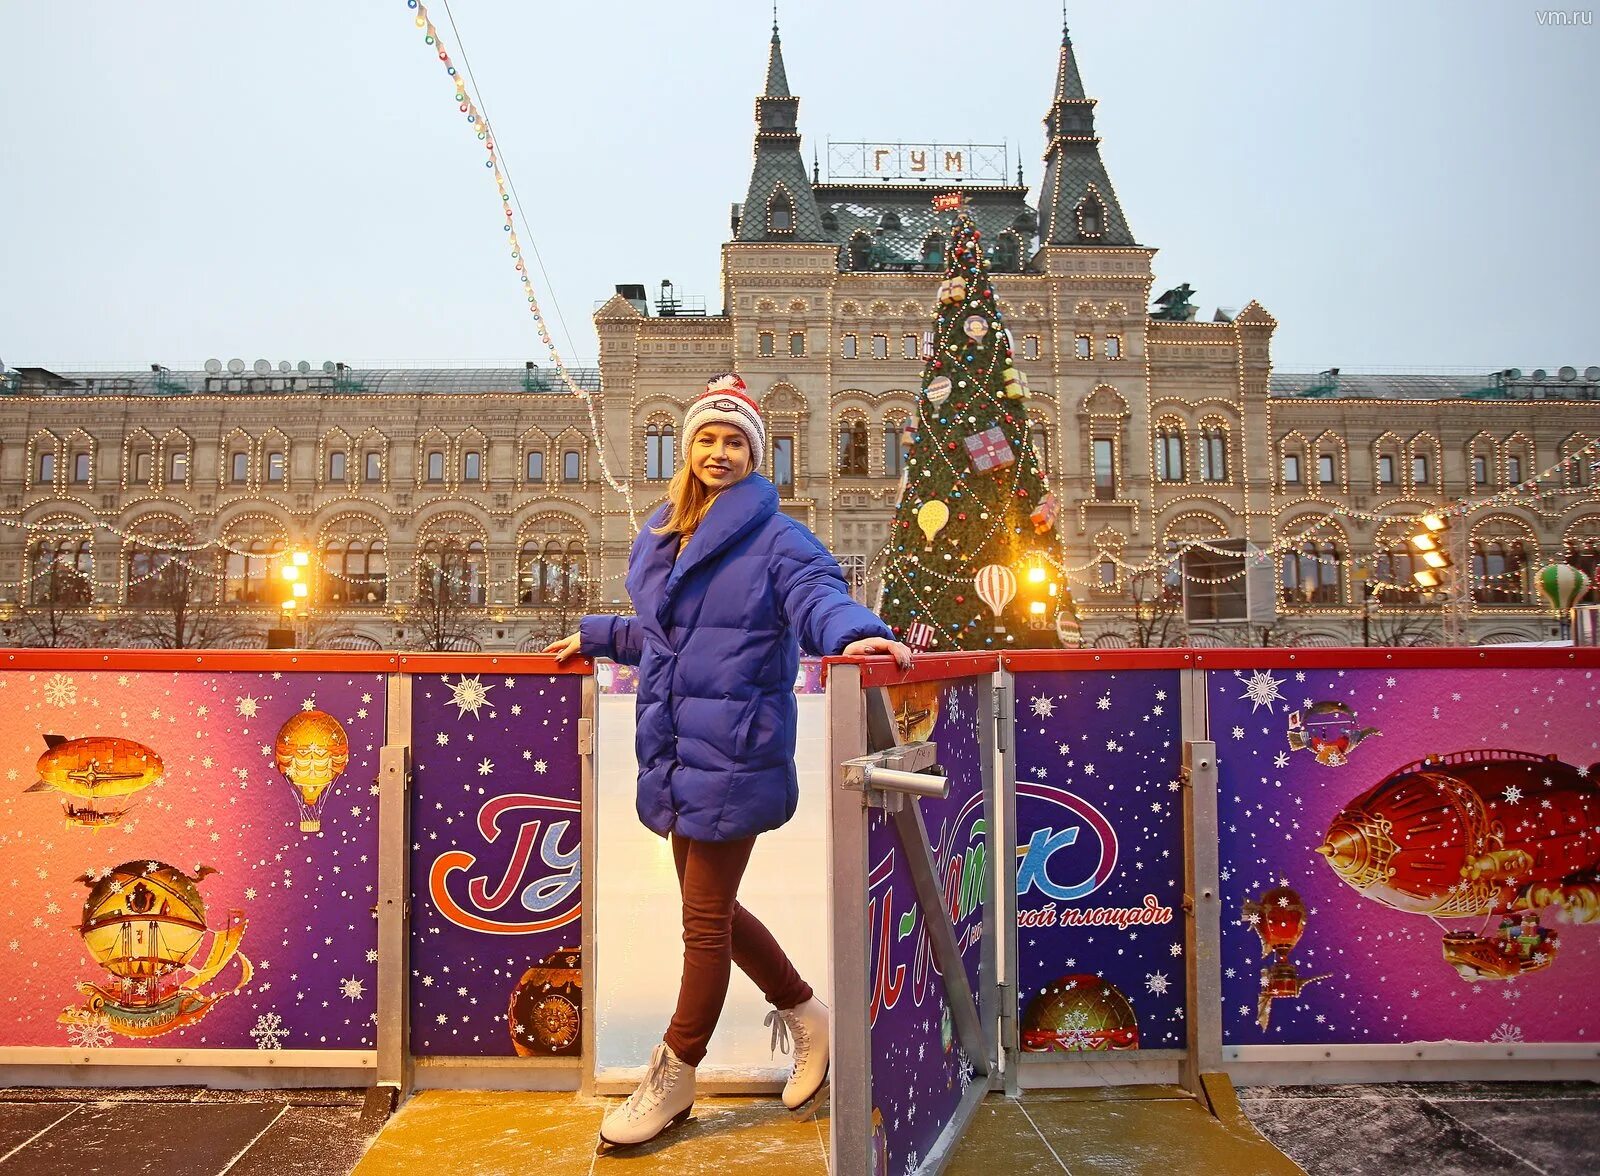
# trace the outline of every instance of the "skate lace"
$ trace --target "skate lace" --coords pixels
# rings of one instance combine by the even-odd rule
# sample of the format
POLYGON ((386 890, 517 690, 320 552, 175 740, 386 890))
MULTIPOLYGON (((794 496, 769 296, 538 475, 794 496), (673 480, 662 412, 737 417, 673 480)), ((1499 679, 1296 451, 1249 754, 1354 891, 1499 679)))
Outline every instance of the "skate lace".
POLYGON ((646 1109, 661 1101, 665 1094, 670 1077, 675 1074, 677 1059, 671 1056, 664 1046, 658 1048, 653 1055, 650 1065, 640 1085, 629 1099, 629 1106, 635 1110, 646 1109))
POLYGON ((764 1020, 764 1024, 771 1028, 771 1055, 775 1056, 780 1049, 786 1054, 795 1053, 796 1057, 805 1050, 808 1044, 807 1030, 802 1019, 787 1011, 773 1009, 764 1020))

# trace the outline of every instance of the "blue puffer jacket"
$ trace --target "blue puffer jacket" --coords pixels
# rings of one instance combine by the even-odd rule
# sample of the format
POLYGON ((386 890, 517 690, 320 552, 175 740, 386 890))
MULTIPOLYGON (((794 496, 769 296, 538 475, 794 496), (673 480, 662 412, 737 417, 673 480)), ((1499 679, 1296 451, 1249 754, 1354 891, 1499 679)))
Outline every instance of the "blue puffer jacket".
POLYGON ((652 533, 668 509, 658 509, 633 544, 626 583, 637 616, 586 616, 581 623, 582 653, 639 666, 636 744, 639 767, 637 810, 642 823, 664 837, 670 830, 697 840, 730 841, 782 826, 795 812, 798 796, 795 765, 796 704, 793 692, 801 648, 813 655, 839 654, 853 640, 892 633, 871 611, 851 599, 837 562, 805 526, 778 512, 778 496, 771 482, 754 472, 718 495, 698 530, 675 560, 679 535, 652 533))

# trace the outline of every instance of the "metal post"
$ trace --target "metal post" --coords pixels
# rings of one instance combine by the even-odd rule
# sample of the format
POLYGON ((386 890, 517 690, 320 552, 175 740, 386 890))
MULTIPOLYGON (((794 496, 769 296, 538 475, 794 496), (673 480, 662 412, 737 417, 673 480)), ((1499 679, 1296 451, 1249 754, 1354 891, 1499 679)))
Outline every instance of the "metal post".
POLYGON ((408 1038, 409 1026, 409 800, 411 771, 412 677, 392 671, 387 679, 385 742, 379 753, 379 803, 378 901, 375 911, 378 922, 378 973, 377 988, 378 1086, 393 1090, 397 1098, 404 1097, 412 1085, 408 1038))
POLYGON ((1216 745, 1209 740, 1205 671, 1190 671, 1182 673, 1184 817, 1185 845, 1185 962, 1188 998, 1186 1013, 1187 1047, 1180 1069, 1180 1084, 1195 1097, 1206 1100, 1201 1076, 1221 1069, 1221 934, 1216 745))
POLYGON ((871 1061, 868 1013, 870 997, 870 928, 867 917, 868 864, 866 792, 846 788, 844 761, 865 755, 868 716, 859 665, 837 664, 829 668, 826 694, 829 720, 829 758, 833 766, 829 792, 829 856, 832 866, 829 922, 833 1007, 830 1021, 832 1080, 830 1119, 830 1172, 863 1173, 871 1171, 871 1061))
POLYGON ((579 745, 581 815, 580 897, 581 907, 581 978, 584 1007, 581 1020, 581 1065, 579 1088, 581 1095, 593 1098, 597 1055, 596 1027, 599 999, 596 977, 598 968, 597 951, 598 832, 599 810, 596 788, 595 725, 597 710, 597 683, 592 669, 582 680, 578 739, 579 745))

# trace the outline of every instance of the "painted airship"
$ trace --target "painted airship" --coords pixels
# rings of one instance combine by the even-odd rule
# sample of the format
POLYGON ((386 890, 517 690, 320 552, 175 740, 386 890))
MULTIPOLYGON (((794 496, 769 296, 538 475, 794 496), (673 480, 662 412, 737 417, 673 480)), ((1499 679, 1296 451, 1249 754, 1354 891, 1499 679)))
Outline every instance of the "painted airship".
POLYGON ((217 1001, 247 985, 254 968, 238 950, 247 925, 243 910, 231 911, 224 927, 213 931, 207 925, 206 904, 197 885, 215 870, 201 866, 193 876, 160 861, 125 862, 96 878, 86 875, 77 879, 89 887, 78 930, 92 959, 108 976, 100 982, 82 982, 76 987, 88 998, 84 1006, 65 1010, 57 1020, 70 1026, 102 1026, 128 1036, 149 1038, 199 1021, 217 1001), (241 975, 233 989, 206 991, 206 987, 237 955, 241 975), (212 934, 211 947, 199 967, 194 965, 208 932, 212 934))
POLYGON ((111 736, 92 736, 72 739, 56 734, 45 734, 47 749, 37 760, 38 779, 26 792, 55 791, 64 794, 63 811, 70 826, 99 827, 117 824, 128 809, 132 795, 163 779, 164 765, 158 753, 137 741, 111 736))
POLYGON ((1554 946, 1538 926, 1538 913, 1553 907, 1560 919, 1574 923, 1600 922, 1600 790, 1593 767, 1582 769, 1551 756, 1512 750, 1476 750, 1426 758, 1400 768, 1352 801, 1334 818, 1318 850, 1338 876, 1361 895, 1400 911, 1436 918, 1480 918, 1499 914, 1516 923, 1516 933, 1488 937, 1458 931, 1445 936, 1444 958, 1467 980, 1508 978, 1554 960, 1554 946), (1514 967, 1508 953, 1519 956, 1514 967))
POLYGON ((1290 712, 1288 726, 1288 744, 1292 751, 1310 750, 1320 765, 1335 767, 1347 764, 1351 753, 1368 738, 1383 734, 1377 727, 1360 727, 1356 710, 1340 700, 1321 700, 1313 703, 1303 711, 1290 712))
POLYGON ((1272 1001, 1284 998, 1298 998, 1306 987, 1331 975, 1324 974, 1302 978, 1290 957, 1305 931, 1309 916, 1303 901, 1297 891, 1285 885, 1266 890, 1258 900, 1246 902, 1243 907, 1244 917, 1262 941, 1262 957, 1273 956, 1275 961, 1261 971, 1261 990, 1258 996, 1257 1023, 1264 1031, 1269 1025, 1272 1001))

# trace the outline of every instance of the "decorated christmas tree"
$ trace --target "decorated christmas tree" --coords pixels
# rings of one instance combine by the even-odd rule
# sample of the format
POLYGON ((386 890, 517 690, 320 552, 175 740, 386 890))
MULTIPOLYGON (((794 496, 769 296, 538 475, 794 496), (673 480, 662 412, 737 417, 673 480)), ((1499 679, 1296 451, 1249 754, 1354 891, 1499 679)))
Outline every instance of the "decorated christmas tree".
POLYGON ((1056 526, 1057 504, 1033 447, 1027 412, 1028 383, 1013 365, 1011 341, 997 306, 978 228, 966 211, 957 206, 932 330, 924 333, 922 391, 891 536, 886 548, 880 613, 906 643, 923 650, 981 650, 1075 643, 1076 617, 1065 594, 1056 526))

